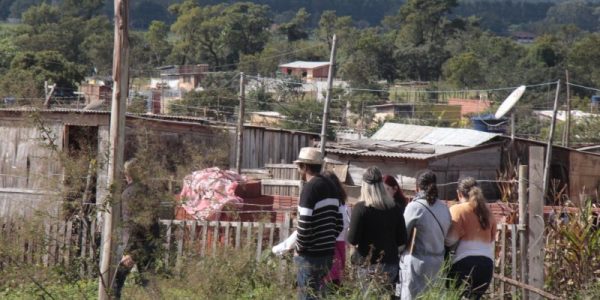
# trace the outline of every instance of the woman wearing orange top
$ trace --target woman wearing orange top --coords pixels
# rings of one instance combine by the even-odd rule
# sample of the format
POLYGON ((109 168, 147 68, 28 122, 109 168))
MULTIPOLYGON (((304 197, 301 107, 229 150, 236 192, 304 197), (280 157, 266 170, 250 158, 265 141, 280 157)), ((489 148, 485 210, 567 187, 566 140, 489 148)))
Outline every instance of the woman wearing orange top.
POLYGON ((481 189, 474 178, 468 177, 459 182, 457 192, 460 204, 455 205, 450 208, 452 223, 446 241, 446 246, 456 246, 456 250, 449 273, 450 277, 456 279, 456 287, 464 286, 465 290, 463 296, 474 299, 480 299, 487 289, 493 276, 494 242, 494 238, 496 231, 496 222, 489 210, 481 189))

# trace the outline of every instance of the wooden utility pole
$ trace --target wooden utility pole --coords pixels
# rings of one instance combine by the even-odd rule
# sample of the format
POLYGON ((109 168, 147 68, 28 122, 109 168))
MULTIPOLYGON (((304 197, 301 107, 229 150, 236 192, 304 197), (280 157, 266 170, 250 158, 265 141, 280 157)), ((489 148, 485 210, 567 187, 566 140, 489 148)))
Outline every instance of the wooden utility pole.
POLYGON ((556 121, 557 112, 558 106, 558 99, 560 88, 560 79, 556 83, 556 91, 553 110, 552 120, 549 133, 547 146, 543 177, 542 194, 545 199, 547 191, 548 191, 550 166, 551 162, 552 150, 553 139, 556 121))
POLYGON ((327 88, 326 97, 324 105, 323 117, 322 124, 320 149, 322 157, 325 158, 325 152, 327 127, 329 119, 330 101, 331 101, 332 87, 334 74, 335 64, 336 42, 336 35, 334 34, 333 36, 328 75, 327 88))
MULTIPOLYGON (((518 174, 519 174, 518 183, 518 200, 519 210, 518 221, 520 226, 524 226, 526 229, 527 219, 528 191, 528 165, 519 165, 518 174)), ((526 283, 527 273, 527 251, 526 251, 528 243, 528 237, 525 230, 519 230, 519 242, 521 249, 520 255, 521 269, 521 281, 526 283)), ((525 291, 523 288, 522 293, 524 299, 525 297, 525 291)))
POLYGON ((128 94, 129 43, 128 38, 128 24, 129 0, 114 0, 114 9, 115 13, 114 26, 113 75, 114 85, 113 89, 110 126, 110 138, 108 168, 108 178, 107 183, 110 195, 103 204, 105 211, 103 215, 103 225, 100 264, 100 273, 98 299, 103 300, 111 299, 109 295, 113 282, 115 272, 121 258, 117 256, 117 247, 120 236, 113 236, 113 225, 120 225, 120 199, 121 193, 122 171, 124 152, 125 120, 126 102, 128 94))
POLYGON ((242 163, 243 147, 243 139, 244 123, 245 101, 245 89, 244 76, 245 78, 243 71, 240 74, 240 83, 239 106, 239 110, 237 132, 237 137, 236 160, 236 170, 238 174, 241 174, 242 163))
POLYGON ((563 140, 563 146, 568 147, 569 147, 570 132, 571 114, 570 90, 569 81, 569 74, 568 70, 565 70, 566 82, 566 118, 564 131, 563 140))
MULTIPOLYGON (((545 194, 543 188, 540 184, 543 180, 544 158, 544 151, 543 147, 537 146, 529 146, 529 192, 527 222, 528 243, 526 249, 528 257, 527 262, 527 279, 525 283, 537 288, 542 289, 544 285, 544 230, 545 222, 543 216, 543 211, 545 194)), ((525 299, 536 300, 542 297, 531 293, 526 293, 525 299)))

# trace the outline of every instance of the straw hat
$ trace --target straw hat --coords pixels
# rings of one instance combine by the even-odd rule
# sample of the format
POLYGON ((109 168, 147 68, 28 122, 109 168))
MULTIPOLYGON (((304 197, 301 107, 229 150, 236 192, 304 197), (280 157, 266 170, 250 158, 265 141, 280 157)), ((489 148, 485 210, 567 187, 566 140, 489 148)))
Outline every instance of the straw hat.
POLYGON ((323 163, 323 160, 321 156, 321 152, 316 148, 312 147, 303 147, 300 151, 298 157, 298 159, 294 161, 295 164, 299 163, 310 164, 319 165, 323 163))

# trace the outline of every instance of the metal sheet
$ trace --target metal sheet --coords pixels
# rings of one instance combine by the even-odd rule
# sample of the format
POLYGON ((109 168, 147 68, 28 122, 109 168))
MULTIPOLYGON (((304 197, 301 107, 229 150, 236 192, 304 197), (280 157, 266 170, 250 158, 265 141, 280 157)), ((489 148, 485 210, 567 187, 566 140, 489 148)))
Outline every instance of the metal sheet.
POLYGON ((439 128, 435 127, 393 123, 388 122, 370 138, 377 140, 412 142, 436 145, 459 146, 471 147, 476 146, 491 140, 501 134, 489 133, 470 129, 450 128, 439 128))

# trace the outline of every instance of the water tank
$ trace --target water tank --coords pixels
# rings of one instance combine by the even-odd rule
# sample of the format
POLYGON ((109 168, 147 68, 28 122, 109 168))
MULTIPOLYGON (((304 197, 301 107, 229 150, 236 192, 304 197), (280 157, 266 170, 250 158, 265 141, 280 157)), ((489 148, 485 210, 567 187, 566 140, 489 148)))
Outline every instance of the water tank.
POLYGON ((508 128, 509 122, 508 118, 504 117, 497 120, 492 114, 486 114, 488 115, 483 115, 472 117, 471 121, 473 129, 480 131, 505 134, 508 128))
POLYGON ((591 98, 592 105, 598 107, 600 103, 600 95, 593 95, 591 98))

